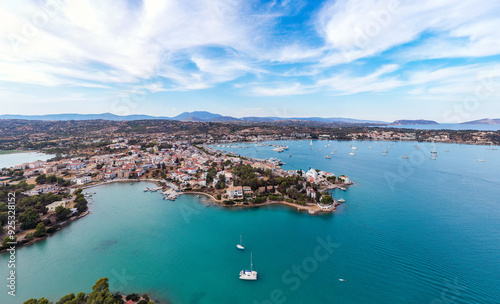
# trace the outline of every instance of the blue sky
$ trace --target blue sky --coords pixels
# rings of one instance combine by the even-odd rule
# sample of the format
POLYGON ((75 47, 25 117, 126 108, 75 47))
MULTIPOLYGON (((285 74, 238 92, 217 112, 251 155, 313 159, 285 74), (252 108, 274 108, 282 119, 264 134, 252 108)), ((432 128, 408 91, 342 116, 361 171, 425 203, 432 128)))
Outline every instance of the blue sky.
POLYGON ((267 1, 239 0, 141 1, 137 0, 81 1, 48 0, 40 1, 0 1, 0 114, 99 113, 108 112, 120 115, 137 114, 172 116, 188 111, 204 110, 230 116, 278 116, 289 117, 312 116, 386 120, 423 118, 449 123, 485 118, 500 118, 500 1, 446 0, 348 0, 328 1, 283 0, 267 1))

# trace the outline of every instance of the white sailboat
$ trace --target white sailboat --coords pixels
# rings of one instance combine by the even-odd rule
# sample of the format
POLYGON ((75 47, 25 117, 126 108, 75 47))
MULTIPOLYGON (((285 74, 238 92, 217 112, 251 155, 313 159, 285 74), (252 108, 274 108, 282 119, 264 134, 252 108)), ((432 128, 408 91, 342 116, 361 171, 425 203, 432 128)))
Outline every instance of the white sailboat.
POLYGON ((311 139, 310 144, 310 149, 313 149, 313 143, 311 139))
POLYGON ((252 252, 251 255, 251 265, 250 270, 241 270, 239 275, 239 279, 246 280, 257 280, 257 271, 254 271, 253 268, 253 263, 252 252))
POLYGON ((431 151, 431 155, 434 157, 438 156, 437 155, 437 151, 435 145, 434 141, 433 143, 432 141, 432 146, 433 150, 431 151))
POLYGON ((236 245, 237 248, 241 250, 244 250, 245 248, 246 247, 242 246, 242 237, 240 234, 240 243, 236 245))

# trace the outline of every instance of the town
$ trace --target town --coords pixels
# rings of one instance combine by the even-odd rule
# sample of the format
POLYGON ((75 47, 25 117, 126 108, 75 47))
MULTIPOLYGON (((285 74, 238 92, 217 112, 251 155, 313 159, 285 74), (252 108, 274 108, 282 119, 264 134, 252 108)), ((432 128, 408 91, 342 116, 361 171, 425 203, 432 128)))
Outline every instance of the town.
MULTIPOLYGON (((278 203, 288 205, 311 214, 334 211, 340 202, 331 197, 326 191, 335 188, 344 188, 352 184, 348 176, 342 175, 337 176, 333 173, 311 168, 307 171, 282 170, 279 159, 255 159, 222 152, 207 145, 195 145, 185 141, 168 141, 164 138, 159 138, 141 145, 124 138, 115 138, 108 145, 95 149, 95 155, 66 158, 59 156, 52 160, 26 163, 2 169, 0 179, 2 183, 0 195, 5 196, 10 191, 16 191, 17 200, 16 211, 19 216, 19 222, 17 226, 17 241, 21 243, 30 242, 54 232, 72 220, 88 215, 87 198, 91 197, 92 192, 81 191, 103 183, 149 181, 157 184, 157 188, 145 188, 145 191, 160 192, 165 200, 175 200, 179 194, 189 193, 208 196, 213 203, 225 206, 238 206, 247 207, 278 203)), ((0 220, 3 226, 7 221, 7 205, 0 203, 0 220)), ((8 239, 3 228, 1 236, 6 248, 8 239)))

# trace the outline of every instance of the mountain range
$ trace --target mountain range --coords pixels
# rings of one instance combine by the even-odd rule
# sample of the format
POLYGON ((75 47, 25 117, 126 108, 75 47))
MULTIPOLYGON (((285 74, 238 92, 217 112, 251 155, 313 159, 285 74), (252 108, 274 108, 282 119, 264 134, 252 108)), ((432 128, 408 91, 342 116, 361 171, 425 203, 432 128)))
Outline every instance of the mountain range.
POLYGON ((74 114, 76 113, 62 114, 32 115, 16 115, 8 114, 0 115, 0 119, 42 120, 47 121, 76 120, 110 120, 119 121, 142 120, 149 120, 153 119, 164 120, 191 121, 208 122, 232 122, 230 121, 256 122, 291 121, 309 121, 331 123, 364 123, 385 124, 387 122, 371 120, 362 120, 347 118, 335 117, 331 118, 313 117, 282 118, 280 117, 248 117, 238 118, 229 116, 225 116, 204 111, 196 111, 194 112, 185 112, 173 117, 142 115, 131 115, 121 116, 109 113, 95 114, 74 114))
MULTIPOLYGON (((372 120, 362 120, 349 118, 335 117, 326 118, 320 117, 297 117, 293 118, 271 117, 245 117, 239 118, 212 113, 205 111, 196 111, 194 112, 185 112, 174 117, 158 116, 154 116, 138 114, 121 116, 109 113, 95 114, 77 114, 73 113, 63 114, 31 115, 18 115, 6 114, 0 115, 0 119, 40 120, 47 121, 87 120, 106 120, 121 121, 144 120, 168 120, 187 121, 210 122, 263 122, 286 121, 304 121, 328 123, 370 124, 413 125, 439 124, 437 122, 426 120, 397 120, 391 123, 382 121, 372 120)), ((464 122, 461 124, 500 124, 500 119, 482 119, 468 122, 464 122)))

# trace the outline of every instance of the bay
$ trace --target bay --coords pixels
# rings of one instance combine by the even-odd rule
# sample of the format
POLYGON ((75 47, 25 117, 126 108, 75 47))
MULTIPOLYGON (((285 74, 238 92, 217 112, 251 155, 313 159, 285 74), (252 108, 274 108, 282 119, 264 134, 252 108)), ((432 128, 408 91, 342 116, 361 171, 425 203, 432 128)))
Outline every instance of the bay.
MULTIPOLYGON (((176 303, 273 303, 330 303, 496 303, 500 297, 500 212, 498 207, 500 194, 500 153, 483 146, 436 144, 437 160, 430 160, 431 144, 420 144, 417 151, 412 142, 358 142, 314 141, 312 150, 308 141, 273 142, 290 146, 284 153, 275 153, 270 146, 243 148, 215 147, 251 157, 263 158, 282 157, 285 169, 306 169, 310 167, 349 176, 355 184, 346 191, 334 190, 332 196, 347 199, 334 214, 315 216, 296 212, 293 208, 274 206, 246 209, 231 209, 210 205, 191 195, 184 195, 174 202, 162 200, 159 194, 142 192, 150 183, 115 183, 86 190, 96 192, 90 205, 91 214, 73 223, 49 238, 18 250, 16 255, 18 276, 16 298, 9 297, 5 286, 0 287, 0 303, 21 303, 28 298, 45 296, 54 301, 71 292, 88 291, 99 277, 109 277, 112 291, 147 293, 156 299, 176 303), (250 267, 250 251, 261 279, 254 282, 238 280, 239 270, 250 267), (243 252, 235 248, 241 234, 246 248, 243 252), (350 156, 351 145, 357 147, 356 156, 350 156), (389 150, 387 157, 381 154, 384 150, 389 150), (479 157, 487 161, 478 162, 479 157)), ((0 254, 0 275, 7 276, 7 253, 0 254)))

